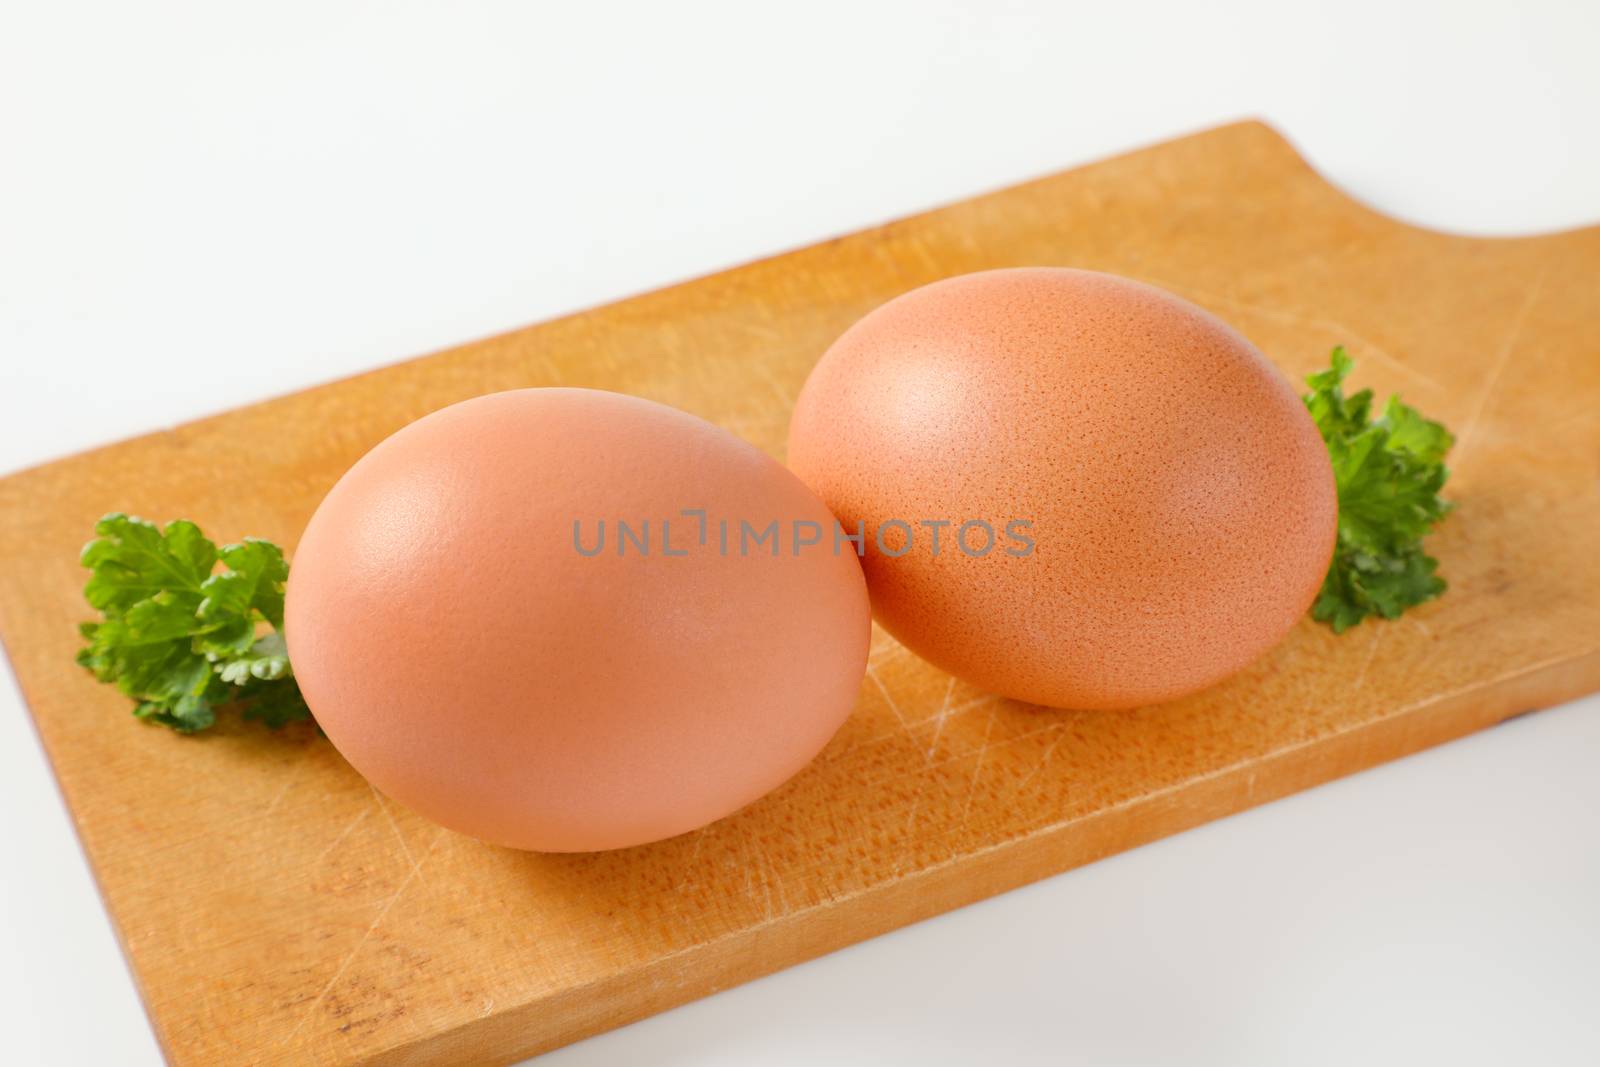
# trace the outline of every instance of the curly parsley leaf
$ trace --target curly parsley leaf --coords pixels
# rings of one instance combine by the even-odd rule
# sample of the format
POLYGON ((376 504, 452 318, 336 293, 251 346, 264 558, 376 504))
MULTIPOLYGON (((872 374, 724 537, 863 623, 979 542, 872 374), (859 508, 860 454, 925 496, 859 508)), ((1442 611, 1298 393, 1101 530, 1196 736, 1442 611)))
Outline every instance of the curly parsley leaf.
POLYGON ((1303 398, 1328 448, 1335 476, 1339 509, 1338 539, 1333 561, 1311 614, 1340 633, 1373 614, 1392 620, 1409 608, 1442 594, 1447 584, 1436 574, 1437 560, 1422 551, 1421 540, 1451 507, 1438 496, 1449 475, 1444 460, 1455 439, 1444 426, 1423 416, 1393 396, 1375 421, 1371 417, 1373 395, 1370 389, 1345 397, 1342 384, 1354 364, 1342 347, 1333 349, 1330 369, 1307 377, 1311 392, 1303 398))
POLYGON ((86 600, 103 614, 102 621, 82 624, 80 631, 87 643, 76 660, 103 682, 111 683, 137 701, 134 715, 189 734, 213 726, 219 706, 236 705, 244 716, 275 726, 311 718, 294 678, 281 635, 284 585, 289 570, 280 550, 268 541, 252 540, 218 549, 193 523, 180 520, 161 528, 144 520, 113 512, 101 519, 80 560, 92 572, 85 589, 86 600))

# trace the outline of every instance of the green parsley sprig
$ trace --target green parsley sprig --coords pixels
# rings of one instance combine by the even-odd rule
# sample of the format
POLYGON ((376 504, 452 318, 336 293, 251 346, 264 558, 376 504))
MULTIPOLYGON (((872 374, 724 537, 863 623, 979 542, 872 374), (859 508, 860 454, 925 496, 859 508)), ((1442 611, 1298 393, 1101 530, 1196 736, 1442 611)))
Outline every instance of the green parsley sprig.
POLYGON ((1339 510, 1337 547, 1323 586, 1311 612, 1338 634, 1374 614, 1392 620, 1409 608, 1442 594, 1447 583, 1435 573, 1439 562, 1422 550, 1422 539, 1451 507, 1438 495, 1449 475, 1444 459, 1455 440, 1448 430, 1391 395, 1377 420, 1371 418, 1373 394, 1369 388, 1345 397, 1342 385, 1354 363, 1341 346, 1332 351, 1330 369, 1307 377, 1311 392, 1303 398, 1328 448, 1335 476, 1339 510))
POLYGON ((77 662, 137 701, 134 715, 188 734, 213 726, 219 706, 235 705, 245 717, 275 727, 311 717, 293 675, 282 636, 284 595, 288 566, 279 548, 268 541, 251 539, 219 549, 191 521, 173 521, 163 529, 148 521, 113 512, 96 523, 96 536, 82 551, 81 563, 93 572, 85 588, 86 600, 103 614, 103 621, 81 624, 80 631, 88 643, 77 655, 77 662))

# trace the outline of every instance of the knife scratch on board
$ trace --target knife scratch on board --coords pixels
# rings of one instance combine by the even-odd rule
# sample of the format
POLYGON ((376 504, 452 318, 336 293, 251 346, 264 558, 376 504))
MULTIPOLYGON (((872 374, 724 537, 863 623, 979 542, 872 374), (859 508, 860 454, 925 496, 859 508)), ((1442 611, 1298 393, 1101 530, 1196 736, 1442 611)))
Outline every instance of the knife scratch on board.
POLYGON ((420 876, 420 869, 416 859, 406 840, 405 836, 394 818, 382 796, 371 783, 367 783, 377 808, 383 814, 414 873, 420 876))
POLYGON ((440 828, 435 835, 432 843, 422 858, 421 862, 415 865, 392 894, 380 905, 374 917, 362 936, 340 964, 328 982, 306 1007, 299 1021, 284 1039, 282 1045, 288 1047, 308 1023, 317 1010, 370 940, 383 920, 405 892, 413 880, 420 874, 421 868, 432 856, 438 845, 450 831, 440 828))
POLYGON ((1541 292, 1548 272, 1542 270, 1535 278, 1513 316, 1504 341, 1468 416, 1463 425, 1455 451, 1455 464, 1459 468, 1472 442, 1492 395, 1498 387, 1503 373, 1508 365, 1523 331, 1529 313, 1541 292))

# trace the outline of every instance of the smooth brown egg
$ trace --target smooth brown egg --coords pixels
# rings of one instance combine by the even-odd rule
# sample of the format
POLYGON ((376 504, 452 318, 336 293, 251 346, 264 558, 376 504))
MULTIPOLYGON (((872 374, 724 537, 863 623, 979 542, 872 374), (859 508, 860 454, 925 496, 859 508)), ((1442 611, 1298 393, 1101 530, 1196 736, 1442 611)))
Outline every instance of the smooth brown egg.
POLYGON ((981 272, 928 285, 887 303, 851 327, 820 359, 799 399, 790 430, 789 463, 850 529, 865 524, 867 579, 877 617, 902 643, 943 669, 1005 696, 1046 705, 1098 709, 1124 708, 1178 697, 1228 677, 1278 642, 1309 607, 1329 565, 1336 532, 1336 502, 1330 462, 1316 429, 1293 389, 1246 339, 1204 310, 1152 286, 1101 273, 1055 267, 981 272))
POLYGON ((640 844, 700 827, 751 802, 798 772, 824 745, 850 712, 864 674, 870 631, 868 601, 858 558, 820 546, 792 547, 833 522, 822 503, 786 469, 742 440, 698 418, 646 400, 600 391, 551 388, 496 393, 447 407, 400 430, 351 467, 315 512, 296 551, 287 591, 286 634, 295 673, 318 722, 348 761, 383 792, 444 825, 492 843, 545 851, 597 850, 640 844), (741 538, 744 522, 759 534, 778 523, 782 542, 741 538))

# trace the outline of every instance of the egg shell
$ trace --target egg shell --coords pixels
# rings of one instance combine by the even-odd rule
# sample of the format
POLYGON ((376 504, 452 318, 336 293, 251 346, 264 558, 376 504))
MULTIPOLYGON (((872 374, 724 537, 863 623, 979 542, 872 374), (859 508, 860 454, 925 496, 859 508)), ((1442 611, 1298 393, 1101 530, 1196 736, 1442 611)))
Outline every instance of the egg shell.
POLYGON ((594 390, 549 388, 501 392, 452 405, 399 430, 354 465, 321 502, 298 545, 287 590, 286 637, 298 681, 320 725, 347 760, 384 793, 446 826, 492 843, 543 851, 599 850, 640 844, 700 827, 748 804, 795 774, 822 748, 849 713, 865 672, 871 620, 859 559, 849 550, 719 551, 716 523, 832 522, 822 503, 780 464, 730 433, 693 416, 647 400, 594 390), (708 537, 701 543, 699 519, 683 509, 705 509, 708 537), (578 551, 594 549, 601 519, 608 537, 597 556, 578 551), (633 538, 617 538, 616 520, 628 521, 633 538), (648 522, 648 553, 636 540, 648 522))
MULTIPOLYGON (((863 521, 869 536, 865 566, 875 614, 910 649, 961 678, 1021 701, 1088 709, 1125 708, 1175 698, 1230 676, 1276 643, 1307 611, 1328 568, 1336 534, 1337 508, 1329 455, 1295 391, 1246 339, 1206 311, 1158 288, 1108 274, 1061 268, 1022 268, 950 278, 901 295, 854 324, 822 357, 803 389, 791 423, 788 462, 847 526, 863 521), (962 522, 989 522, 996 545, 981 558, 951 546, 962 522), (905 531, 893 527, 882 551, 872 532, 898 518, 915 534, 903 555, 905 531), (949 521, 937 555, 926 522, 949 521)), ((985 541, 981 527, 971 528, 967 543, 976 551, 985 541)))

